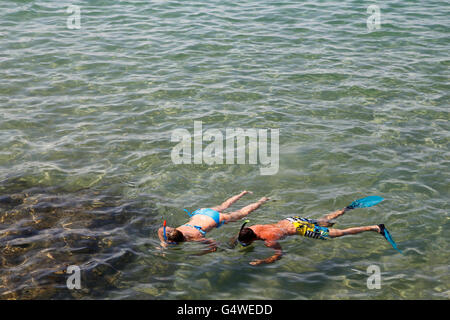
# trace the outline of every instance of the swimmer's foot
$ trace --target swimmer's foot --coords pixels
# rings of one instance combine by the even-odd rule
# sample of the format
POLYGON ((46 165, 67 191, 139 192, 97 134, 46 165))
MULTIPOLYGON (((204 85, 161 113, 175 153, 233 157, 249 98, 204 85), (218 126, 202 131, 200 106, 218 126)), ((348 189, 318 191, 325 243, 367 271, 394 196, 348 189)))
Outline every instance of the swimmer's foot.
POLYGON ((401 253, 403 252, 397 248, 397 246, 389 232, 386 228, 384 224, 380 224, 378 225, 377 225, 380 231, 378 232, 382 235, 383 235, 386 240, 391 244, 393 248, 401 253))

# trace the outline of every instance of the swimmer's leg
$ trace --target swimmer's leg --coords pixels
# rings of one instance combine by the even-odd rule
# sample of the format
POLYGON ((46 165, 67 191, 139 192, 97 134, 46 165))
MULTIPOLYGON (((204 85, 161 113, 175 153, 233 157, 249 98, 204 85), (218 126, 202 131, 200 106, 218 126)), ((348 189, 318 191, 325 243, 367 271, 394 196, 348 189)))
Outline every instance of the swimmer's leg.
POLYGON ((270 199, 266 197, 262 197, 259 201, 246 206, 239 210, 228 214, 221 214, 221 217, 224 221, 229 222, 236 221, 240 219, 241 219, 249 214, 253 211, 259 208, 262 204, 270 199))
MULTIPOLYGON (((357 200, 353 202, 348 206, 344 208, 331 213, 327 215, 324 218, 317 220, 323 224, 318 223, 320 224, 318 225, 325 226, 329 226, 331 220, 335 219, 342 215, 346 212, 357 208, 361 208, 370 207, 378 203, 383 200, 383 198, 376 196, 372 197, 368 197, 360 199, 357 200)), ((333 223, 330 224, 333 225, 333 223)))
POLYGON ((210 208, 216 211, 221 212, 227 209, 228 208, 246 194, 250 193, 252 192, 246 191, 242 191, 241 193, 232 197, 228 199, 220 205, 210 208))
POLYGON ((353 228, 343 229, 336 229, 330 228, 329 231, 329 237, 332 238, 339 237, 347 235, 352 235, 357 234, 368 231, 373 231, 379 233, 380 233, 380 228, 377 224, 372 226, 354 227, 353 228))
POLYGON ((333 220, 344 214, 344 213, 349 210, 346 208, 344 208, 328 214, 322 218, 318 219, 317 222, 319 225, 320 226, 325 227, 329 227, 334 225, 335 224, 330 221, 333 220))
POLYGON ((331 220, 335 219, 342 215, 349 210, 347 208, 343 208, 343 209, 338 210, 334 212, 327 214, 323 219, 328 221, 331 220))

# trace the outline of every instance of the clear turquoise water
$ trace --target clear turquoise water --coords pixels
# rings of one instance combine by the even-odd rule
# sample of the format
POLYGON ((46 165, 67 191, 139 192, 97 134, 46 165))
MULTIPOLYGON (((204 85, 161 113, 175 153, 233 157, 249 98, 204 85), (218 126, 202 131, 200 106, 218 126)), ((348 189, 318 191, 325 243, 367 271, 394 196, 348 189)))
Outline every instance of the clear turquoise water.
POLYGON ((449 299, 449 238, 444 231, 449 225, 449 15, 450 7, 447 1, 392 1, 380 3, 381 29, 369 33, 366 24, 368 4, 357 1, 153 1, 70 1, 81 8, 81 29, 67 29, 67 4, 54 1, 0 1, 0 298, 5 299, 369 299, 449 299), (252 267, 247 262, 271 254, 261 243, 246 249, 230 249, 226 241, 239 230, 240 223, 229 224, 208 234, 219 242, 219 251, 208 255, 195 256, 202 246, 188 243, 161 253, 155 233, 165 218, 171 226, 186 222, 184 210, 215 205, 244 189, 254 191, 231 208, 235 209, 267 195, 275 199, 250 215, 251 223, 271 223, 293 214, 317 218, 365 195, 379 195, 387 199, 376 207, 352 211, 338 220, 337 228, 385 223, 405 255, 397 254, 381 236, 370 233, 326 241, 291 238, 281 241, 286 255, 273 265, 252 267), (247 128, 280 128, 280 167, 277 175, 263 176, 256 165, 174 165, 169 155, 175 144, 169 140, 174 129, 185 128, 193 132, 193 120, 202 120, 204 129, 247 128), (65 268, 74 263, 82 268, 82 290, 67 290, 65 268), (381 289, 368 290, 366 268, 375 263, 382 272, 381 289))

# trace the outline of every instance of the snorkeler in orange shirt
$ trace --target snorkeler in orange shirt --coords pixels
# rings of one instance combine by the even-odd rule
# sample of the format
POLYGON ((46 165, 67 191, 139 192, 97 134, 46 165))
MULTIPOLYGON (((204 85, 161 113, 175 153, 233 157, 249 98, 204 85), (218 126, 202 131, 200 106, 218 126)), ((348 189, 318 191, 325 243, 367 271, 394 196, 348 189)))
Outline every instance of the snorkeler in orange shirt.
POLYGON ((275 254, 268 258, 264 259, 260 259, 250 262, 251 265, 258 265, 264 263, 271 263, 282 258, 282 249, 277 240, 293 235, 300 235, 306 237, 325 240, 329 238, 341 237, 341 236, 358 234, 362 232, 373 231, 382 234, 391 244, 394 248, 400 252, 384 224, 356 227, 345 229, 338 229, 330 228, 334 223, 332 221, 350 210, 358 208, 369 207, 381 202, 384 198, 373 196, 357 200, 348 206, 340 210, 333 212, 318 220, 309 219, 297 217, 290 217, 273 224, 255 225, 249 227, 245 227, 247 221, 243 224, 237 237, 233 239, 234 245, 237 241, 243 246, 249 246, 253 241, 262 240, 266 246, 275 250, 275 254))

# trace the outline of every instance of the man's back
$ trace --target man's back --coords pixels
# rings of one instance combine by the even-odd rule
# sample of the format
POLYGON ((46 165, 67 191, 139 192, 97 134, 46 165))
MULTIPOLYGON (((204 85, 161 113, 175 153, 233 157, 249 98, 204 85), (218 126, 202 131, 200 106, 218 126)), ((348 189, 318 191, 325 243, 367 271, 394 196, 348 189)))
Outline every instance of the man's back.
POLYGON ((274 224, 254 225, 248 228, 253 230, 258 237, 262 240, 269 241, 273 241, 281 239, 287 236, 296 234, 296 228, 288 221, 284 219, 274 224))

